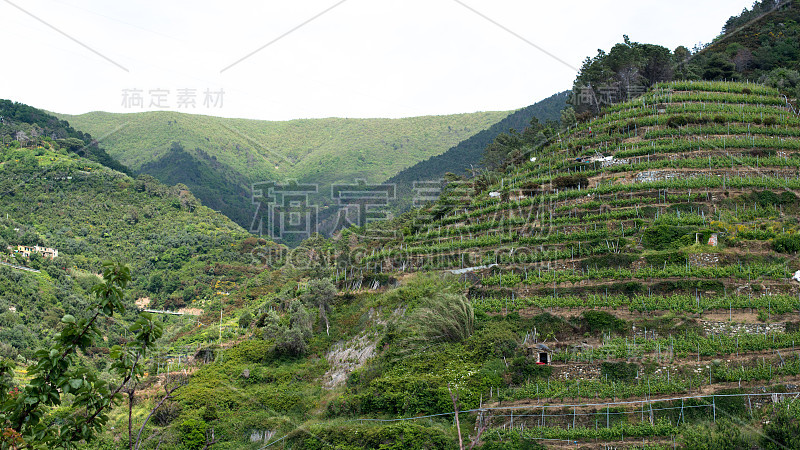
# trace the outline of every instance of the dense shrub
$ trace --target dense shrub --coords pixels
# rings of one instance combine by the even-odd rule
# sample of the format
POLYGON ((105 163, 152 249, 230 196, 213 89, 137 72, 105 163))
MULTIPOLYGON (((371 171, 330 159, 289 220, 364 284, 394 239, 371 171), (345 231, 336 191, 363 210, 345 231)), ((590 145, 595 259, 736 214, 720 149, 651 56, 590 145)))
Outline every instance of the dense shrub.
POLYGON ((276 345, 275 350, 280 354, 292 356, 299 356, 305 353, 308 348, 306 341, 301 330, 297 328, 292 328, 290 329, 284 329, 282 333, 278 339, 276 339, 276 345))
POLYGON ((678 281, 663 281, 653 284, 651 288, 653 294, 670 294, 683 292, 689 294, 693 294, 697 291, 705 292, 710 291, 721 293, 724 291, 725 287, 721 281, 717 280, 680 280, 678 281))
POLYGON ((642 235, 642 244, 645 248, 657 250, 664 250, 674 248, 676 244, 683 237, 688 235, 692 230, 687 227, 681 227, 669 225, 657 225, 646 228, 642 235))
POLYGON ((686 263, 687 259, 686 254, 679 251, 668 251, 662 252, 645 256, 647 263, 655 267, 662 267, 665 263, 671 265, 682 265, 686 263))
POLYGON ((244 311, 240 316, 238 322, 239 327, 244 329, 249 328, 253 320, 252 314, 248 311, 244 311))
POLYGON ((480 448, 483 450, 545 450, 547 447, 533 440, 526 439, 518 434, 511 434, 505 439, 501 439, 499 434, 494 435, 496 436, 488 437, 486 441, 480 448))
POLYGON ((491 357, 510 357, 515 351, 518 345, 516 336, 507 322, 496 322, 494 321, 489 323, 465 342, 467 348, 475 352, 482 360, 491 357))
POLYGON ((161 426, 167 426, 180 415, 181 409, 180 404, 176 402, 164 402, 153 414, 153 420, 156 425, 161 426))
POLYGON ((774 250, 781 253, 795 253, 800 251, 800 234, 784 234, 774 239, 772 245, 774 250))
POLYGON ((380 426, 353 424, 326 424, 312 425, 308 429, 300 428, 288 435, 287 442, 291 448, 313 449, 346 448, 364 448, 430 449, 452 449, 456 442, 455 436, 440 428, 410 423, 400 423, 380 426))
POLYGON ((584 311, 582 315, 584 323, 590 332, 610 331, 624 333, 627 329, 625 321, 607 312, 601 311, 584 311))
POLYGON ((785 191, 779 194, 774 193, 773 191, 765 190, 766 191, 753 192, 748 198, 748 200, 757 202, 761 206, 793 205, 797 203, 798 199, 796 195, 789 191, 785 191))
POLYGON ((206 443, 206 433, 208 426, 205 422, 195 419, 189 419, 179 424, 180 441, 187 450, 198 450, 204 448, 206 443))
POLYGON ((677 128, 682 126, 686 126, 689 122, 687 118, 683 116, 672 116, 668 118, 667 122, 667 126, 668 126, 672 128, 677 128))
POLYGON ((796 414, 779 404, 775 413, 771 419, 764 427, 764 431, 761 443, 763 449, 793 449, 800 448, 800 419, 796 414))
POLYGON ((594 268, 629 268, 633 262, 638 259, 638 255, 636 255, 625 253, 610 253, 605 255, 593 256, 581 261, 581 266, 583 269, 594 268))
POLYGON ((601 375, 605 377, 609 380, 618 381, 630 381, 635 379, 638 374, 639 366, 634 363, 627 363, 623 361, 621 362, 601 362, 601 375))
POLYGON ((552 366, 540 364, 537 364, 533 358, 529 358, 525 356, 519 356, 514 358, 508 369, 512 382, 517 385, 523 384, 525 382, 530 379, 541 378, 549 378, 552 373, 552 366))
POLYGON ((544 313, 532 317, 524 321, 522 324, 524 330, 531 330, 535 329, 540 338, 548 339, 549 336, 560 337, 566 334, 572 334, 574 331, 573 326, 560 317, 548 313, 544 313))
POLYGON ((584 176, 580 175, 569 175, 565 176, 558 177, 552 180, 552 184, 554 189, 564 190, 565 189, 571 189, 584 188, 588 187, 589 183, 588 178, 584 176))
POLYGON ((740 427, 733 422, 727 419, 720 419, 715 425, 711 424, 694 427, 687 427, 682 437, 682 441, 686 448, 714 450, 742 450, 754 448, 752 444, 742 435, 740 427))

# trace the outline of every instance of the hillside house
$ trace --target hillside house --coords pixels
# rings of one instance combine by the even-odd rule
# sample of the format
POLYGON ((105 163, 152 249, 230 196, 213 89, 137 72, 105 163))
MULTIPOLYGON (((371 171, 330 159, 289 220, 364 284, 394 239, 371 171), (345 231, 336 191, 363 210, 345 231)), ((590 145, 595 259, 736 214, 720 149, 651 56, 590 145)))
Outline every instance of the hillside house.
POLYGON ((529 344, 526 349, 529 357, 532 357, 537 364, 549 365, 552 361, 552 350, 546 345, 542 343, 536 343, 534 344, 529 344))
POLYGON ((12 251, 12 253, 16 254, 20 254, 26 258, 30 258, 31 254, 35 253, 39 254, 45 258, 52 259, 58 256, 58 249, 36 246, 27 246, 19 245, 15 247, 9 246, 8 249, 12 251))

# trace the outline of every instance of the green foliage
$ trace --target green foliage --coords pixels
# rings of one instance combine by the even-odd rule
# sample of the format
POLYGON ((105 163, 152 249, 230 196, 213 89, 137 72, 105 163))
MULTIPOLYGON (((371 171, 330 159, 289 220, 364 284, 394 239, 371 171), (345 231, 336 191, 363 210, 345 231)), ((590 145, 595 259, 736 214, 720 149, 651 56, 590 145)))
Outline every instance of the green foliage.
POLYGON ((634 261, 638 260, 638 255, 627 253, 610 253, 605 255, 592 256, 581 261, 581 267, 584 269, 601 267, 629 268, 634 261))
POLYGON ((760 443, 763 449, 793 449, 800 448, 800 418, 797 413, 797 408, 785 407, 779 404, 775 408, 769 422, 764 427, 764 434, 760 443))
POLYGON ((499 435, 492 435, 480 448, 484 450, 546 450, 547 447, 539 443, 534 439, 526 439, 517 434, 513 434, 502 439, 499 435))
POLYGON ((508 371, 510 373, 512 382, 518 385, 528 381, 528 380, 537 378, 546 379, 550 377, 553 370, 552 366, 548 365, 537 364, 534 358, 530 358, 526 356, 518 356, 514 358, 509 366, 508 371))
POLYGON ((384 182, 402 170, 445 151, 508 116, 509 112, 489 112, 394 119, 303 119, 282 122, 234 119, 158 111, 129 114, 94 112, 76 116, 58 115, 80 129, 105 137, 104 143, 110 154, 138 173, 152 175, 165 184, 186 184, 203 204, 223 212, 242 227, 249 228, 253 219, 252 194, 253 184, 294 179, 301 183, 320 184, 318 194, 311 194, 310 203, 321 205, 319 220, 336 220, 330 185, 337 183, 353 183, 355 179, 363 179, 370 183, 384 182))
POLYGON ((796 2, 778 2, 771 0, 755 1, 751 10, 745 9, 740 16, 730 17, 723 30, 723 35, 693 58, 692 64, 702 66, 713 59, 718 67, 725 63, 727 78, 743 76, 774 86, 782 77, 775 71, 798 71, 798 58, 800 54, 800 46, 797 39, 800 34, 800 26, 798 26, 799 9, 796 2), (775 8, 780 3, 782 8, 775 8), (733 74, 727 69, 733 69, 733 74))
POLYGON ((561 190, 566 189, 571 189, 586 188, 589 183, 587 177, 580 175, 573 175, 569 176, 564 176, 556 178, 552 180, 553 188, 561 190))
MULTIPOLYGON (((77 318, 68 314, 61 318, 62 329, 54 337, 54 344, 49 348, 37 350, 34 364, 27 369, 31 379, 16 397, 0 399, 0 419, 30 444, 52 448, 72 448, 77 441, 91 441, 109 419, 108 409, 121 398, 120 390, 129 382, 137 383, 145 371, 140 361, 163 333, 161 325, 148 314, 143 312, 129 328, 131 339, 124 346, 116 345, 110 348, 111 370, 121 381, 115 390, 96 372, 78 364, 78 354, 98 345, 102 340, 95 321, 113 318, 114 314, 122 315, 125 311, 123 293, 131 279, 130 270, 122 264, 105 263, 103 275, 104 282, 93 286, 92 291, 96 302, 93 306, 94 314, 88 318, 77 318), (85 410, 85 414, 67 416, 59 427, 51 427, 44 419, 51 408, 60 406, 65 399, 71 399, 70 407, 85 410)), ((4 361, 0 366, 0 391, 8 392, 11 387, 8 375, 12 366, 4 361)))
POLYGON ((188 450, 199 450, 205 447, 206 441, 207 443, 206 433, 208 429, 208 424, 202 420, 194 419, 189 419, 184 421, 179 425, 180 441, 183 446, 188 450))
POLYGON ((619 362, 611 362, 605 361, 601 363, 601 375, 609 380, 618 381, 632 381, 637 377, 639 370, 639 365, 632 363, 628 363, 623 361, 619 362))
POLYGON ((307 343, 305 338, 301 329, 297 328, 290 328, 284 330, 276 340, 276 350, 280 353, 293 356, 299 356, 303 354, 307 351, 307 343))
MULTIPOLYGON (((25 145, 31 148, 43 147, 47 148, 60 147, 65 150, 119 172, 129 173, 128 169, 107 153, 90 134, 75 130, 67 121, 59 119, 39 109, 20 103, 0 99, 0 117, 4 118, 0 126, 0 141, 6 142, 7 137, 19 137, 24 139, 25 145), (55 142, 49 136, 56 136, 55 142)), ((21 143, 15 139, 11 144, 12 148, 21 148, 21 143)))
POLYGON ((396 289, 390 290, 382 300, 383 303, 390 307, 406 306, 411 309, 415 308, 419 306, 428 299, 438 295, 447 293, 452 294, 457 294, 462 292, 462 286, 457 282, 455 277, 441 276, 435 274, 425 273, 420 273, 411 278, 403 285, 396 289))
POLYGON ((419 308, 410 317, 408 324, 416 330, 414 339, 421 339, 425 342, 460 342, 469 338, 474 330, 474 314, 471 302, 464 295, 446 293, 436 295, 425 299, 419 308))
MULTIPOLYGON (((243 227, 250 227, 253 218, 252 207, 252 193, 248 186, 247 179, 227 166, 209 158, 207 154, 199 149, 195 149, 197 156, 184 149, 180 142, 173 142, 168 151, 158 158, 145 164, 139 169, 137 173, 150 175, 168 185, 182 184, 188 188, 196 198, 200 199, 205 206, 219 211, 243 227)), ((176 206, 180 209, 180 202, 176 206)))
POLYGON ((657 250, 664 250, 674 248, 681 238, 688 235, 692 231, 690 228, 670 225, 654 225, 645 229, 642 235, 642 244, 645 248, 657 250))
POLYGON ((626 333, 627 329, 625 321, 616 317, 609 313, 604 311, 584 311, 582 314, 584 323, 590 332, 599 332, 603 331, 608 332, 626 333))
POLYGON ((324 321, 326 329, 326 334, 329 334, 329 324, 328 313, 331 307, 331 303, 336 295, 337 291, 336 286, 328 279, 314 279, 309 282, 307 290, 302 294, 301 299, 305 304, 318 309, 320 319, 324 321))
POLYGON ((253 317, 251 313, 248 311, 244 311, 240 316, 238 322, 239 327, 245 329, 249 328, 253 321, 253 317))
POLYGON ((668 250, 660 252, 649 254, 644 257, 647 263, 655 267, 661 267, 665 265, 681 265, 686 263, 687 257, 685 253, 680 251, 672 251, 668 250))
POLYGON ((731 16, 726 22, 723 28, 723 33, 728 34, 745 25, 749 22, 756 19, 760 16, 773 10, 779 2, 772 0, 763 0, 759 1, 755 1, 750 9, 745 8, 742 13, 736 16, 731 16))
POLYGON ((782 234, 774 239, 772 243, 773 249, 778 252, 783 253, 795 253, 800 251, 800 234, 782 234))
POLYGON ((687 427, 682 436, 682 441, 687 448, 707 450, 725 450, 729 449, 740 450, 744 450, 752 448, 752 443, 742 434, 740 425, 726 418, 718 420, 714 425, 710 424, 696 427, 687 427))
POLYGON ((515 352, 518 346, 517 335, 513 332, 512 327, 507 321, 491 321, 482 327, 465 341, 465 345, 477 355, 482 358, 488 358, 495 357, 499 358, 506 357, 511 357, 515 352))
POLYGON ((600 49, 594 58, 586 57, 580 71, 573 84, 572 98, 576 105, 576 113, 597 113, 602 105, 636 97, 641 87, 648 87, 658 82, 671 80, 675 69, 672 52, 662 46, 632 42, 624 35, 624 42, 617 44, 607 53, 600 49), (580 95, 586 89, 594 89, 591 101, 577 101, 580 95), (612 93, 606 96, 600 94, 599 88, 612 93))
POLYGON ((546 312, 532 317, 529 319, 524 321, 522 325, 524 330, 536 329, 539 335, 548 340, 551 336, 559 338, 569 335, 575 332, 575 330, 572 325, 560 317, 546 312))
MULTIPOLYGON (((138 275, 130 287, 136 297, 149 297, 153 308, 178 307, 213 294, 212 287, 219 280, 235 282, 245 273, 253 271, 251 255, 238 252, 237 241, 248 236, 242 229, 217 212, 195 204, 192 196, 184 188, 164 186, 151 177, 143 176, 135 180, 81 158, 74 159, 49 151, 41 159, 49 164, 33 167, 13 165, 15 156, 0 152, 0 190, 15 194, 0 196, 0 207, 16 220, 0 220, 0 232, 11 245, 25 240, 59 249, 59 259, 41 261, 42 267, 50 273, 75 273, 80 285, 92 282, 85 274, 100 272, 104 259, 113 258, 125 260, 138 275), (124 218, 134 210, 140 219, 133 222, 124 218), (36 202, 36 208, 31 208, 20 198, 36 202), (13 231, 19 227, 21 235, 13 231)), ((68 289, 71 282, 62 276, 52 276, 58 281, 59 301, 65 306, 79 302, 68 297, 87 293, 68 289)))
POLYGON ((159 426, 166 426, 173 422, 180 415, 182 408, 178 402, 168 401, 163 404, 153 412, 153 422, 159 426))
POLYGON ((728 59, 724 54, 718 53, 714 53, 706 62, 702 74, 703 79, 708 80, 726 80, 731 79, 736 69, 735 64, 728 59))
POLYGON ((311 427, 307 430, 298 430, 290 434, 287 439, 292 447, 312 450, 333 448, 362 449, 380 448, 385 449, 411 449, 418 450, 449 449, 453 448, 455 438, 450 431, 438 426, 429 426, 413 423, 404 423, 381 426, 363 425, 349 423, 336 423, 332 424, 318 424, 311 427))
POLYGON ((689 122, 689 121, 686 117, 682 116, 671 116, 667 121, 667 126, 671 128, 678 128, 682 126, 686 126, 689 122))
POLYGON ((308 311, 300 301, 293 301, 287 315, 288 323, 284 320, 274 311, 269 311, 260 317, 256 324, 259 328, 263 328, 263 338, 274 340, 276 353, 280 355, 297 356, 303 355, 308 349, 308 342, 313 334, 313 322, 308 311))

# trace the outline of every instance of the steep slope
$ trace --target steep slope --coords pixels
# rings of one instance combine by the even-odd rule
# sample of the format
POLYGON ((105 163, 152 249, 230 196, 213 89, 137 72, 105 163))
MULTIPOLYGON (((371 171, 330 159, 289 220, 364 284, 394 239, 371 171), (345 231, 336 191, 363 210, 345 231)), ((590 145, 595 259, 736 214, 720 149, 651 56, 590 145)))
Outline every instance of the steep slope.
MULTIPOLYGON (((553 438, 605 445, 619 441, 622 435, 658 444, 666 436, 680 435, 685 442, 693 442, 688 429, 721 409, 718 394, 733 394, 723 408, 730 419, 749 422, 747 394, 781 391, 785 383, 794 383, 800 367, 780 354, 797 352, 800 284, 789 279, 800 267, 797 254, 800 249, 800 117, 775 89, 744 83, 674 82, 659 84, 644 97, 608 108, 601 117, 577 127, 566 137, 532 154, 537 159, 511 171, 496 185, 481 193, 468 184, 453 187, 439 202, 450 206, 440 218, 423 213, 400 225, 398 241, 365 241, 375 252, 339 272, 340 281, 349 286, 351 274, 369 270, 397 277, 405 272, 453 270, 468 287, 477 314, 496 316, 495 334, 503 321, 526 336, 525 342, 545 342, 547 351, 524 345, 509 353, 496 346, 495 356, 528 355, 510 365, 501 396, 479 389, 461 393, 462 398, 483 396, 484 408, 495 401, 514 400, 516 423, 526 431, 502 429, 503 420, 492 421, 499 427, 488 435, 492 440, 553 438), (678 421, 683 402, 685 396, 708 412, 678 421), (538 361, 541 353, 553 362, 545 371, 525 368, 538 361), (584 418, 559 409, 563 403, 578 404, 584 418), (606 408, 616 408, 616 422, 603 416, 606 408), (597 432, 594 415, 608 428, 597 432), (540 414, 553 414, 545 424, 540 414), (636 415, 650 407, 658 411, 636 415)), ((355 410, 389 400, 380 393, 392 389, 388 373, 351 389, 342 402, 355 410)), ((760 399, 760 406, 776 400, 760 399)))
POLYGON ((542 123, 560 119, 560 113, 565 108, 568 95, 566 91, 554 95, 529 106, 514 112, 499 122, 461 142, 444 153, 420 162, 402 171, 390 178, 385 183, 397 184, 398 196, 397 206, 394 211, 400 213, 411 208, 413 197, 412 191, 414 182, 437 180, 442 178, 448 172, 463 176, 467 170, 479 167, 484 150, 499 134, 514 129, 521 132, 528 125, 533 117, 542 123))
POLYGON ((764 0, 755 3, 752 9, 730 19, 722 34, 704 49, 692 57, 692 64, 699 65, 698 75, 707 78, 731 79, 737 77, 756 79, 763 77, 763 81, 772 83, 795 93, 798 81, 796 71, 800 70, 800 2, 793 0, 764 0), (770 73, 777 69, 795 71, 793 75, 785 72, 770 73))
POLYGON ((243 187, 249 185, 243 177, 230 168, 218 162, 203 151, 197 151, 197 157, 188 152, 178 142, 173 142, 169 151, 156 161, 147 163, 140 168, 140 172, 150 175, 168 185, 174 185, 180 183, 186 185, 197 198, 202 199, 203 204, 224 214, 237 223, 249 228, 250 222, 253 218, 252 191, 243 187))
MULTIPOLYGON (((48 270, 41 275, 58 280, 66 273, 91 274, 101 273, 101 263, 109 259, 122 261, 130 266, 135 275, 132 286, 135 297, 148 297, 151 306, 176 308, 189 304, 198 305, 214 296, 216 281, 233 281, 250 270, 252 245, 243 247, 243 243, 250 235, 226 217, 204 206, 183 186, 167 187, 148 175, 136 179, 65 151, 45 147, 22 149, 8 147, 0 149, 0 212, 2 216, 0 245, 5 258, 9 259, 7 245, 43 245, 57 249, 60 255, 52 262, 39 259, 30 263, 48 270)), ((42 297, 42 303, 23 302, 28 306, 20 311, 34 318, 33 310, 46 311, 49 307, 47 297, 42 297)), ((16 302, 14 294, 4 291, 2 299, 13 307, 16 302)), ((71 289, 61 288, 55 291, 67 296, 71 289)), ((85 287, 74 291, 82 295, 88 292, 85 287)), ((11 271, 4 268, 3 276, 10 276, 11 271)))
MULTIPOLYGON (((281 442, 292 448, 359 447, 452 448, 458 437, 452 418, 459 409, 462 439, 468 444, 479 431, 484 448, 604 447, 700 448, 710 442, 721 448, 756 448, 780 437, 798 414, 793 402, 800 369, 799 285, 788 280, 799 264, 800 119, 775 89, 753 84, 672 82, 660 84, 640 99, 608 108, 602 116, 569 130, 503 173, 495 186, 452 184, 435 207, 362 229, 348 229, 337 242, 314 237, 288 254, 264 255, 269 265, 221 296, 219 323, 207 314, 200 325, 175 336, 169 356, 157 360, 154 385, 186 369, 191 378, 145 432, 174 445, 198 430, 214 430, 213 436, 232 448, 259 448, 281 442)), ((127 416, 118 415, 104 437, 107 445, 124 438, 127 416)), ((133 408, 142 415, 159 395, 154 388, 133 408)))
POLYGON ((9 145, 33 148, 40 146, 44 142, 51 143, 55 142, 57 146, 118 171, 128 173, 128 169, 108 154, 91 135, 74 129, 66 121, 60 120, 56 117, 41 110, 24 104, 0 99, 0 136, 4 145, 9 145))

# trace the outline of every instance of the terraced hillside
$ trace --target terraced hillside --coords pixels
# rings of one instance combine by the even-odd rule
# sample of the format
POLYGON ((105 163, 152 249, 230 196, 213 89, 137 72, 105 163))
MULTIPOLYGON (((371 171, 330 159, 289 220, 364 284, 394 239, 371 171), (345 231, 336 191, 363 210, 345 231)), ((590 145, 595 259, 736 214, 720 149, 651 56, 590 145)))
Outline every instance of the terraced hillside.
POLYGON ((782 393, 800 391, 800 284, 790 278, 800 268, 797 253, 800 249, 800 119, 793 105, 775 90, 758 85, 714 82, 674 82, 657 85, 646 96, 610 108, 594 121, 577 125, 542 149, 531 149, 530 162, 509 172, 499 183, 479 192, 474 186, 451 187, 434 206, 403 226, 400 238, 373 248, 366 259, 368 270, 402 276, 402 272, 452 271, 464 282, 477 313, 521 320, 531 328, 523 332, 525 344, 536 358, 536 343, 545 343, 552 351, 552 376, 536 376, 533 371, 502 391, 481 392, 483 407, 509 407, 495 412, 486 436, 489 441, 522 437, 574 441, 589 446, 619 445, 630 440, 671 447, 676 435, 691 440, 691 428, 701 421, 716 422, 720 434, 724 419, 761 429, 768 405, 787 399, 782 393))

